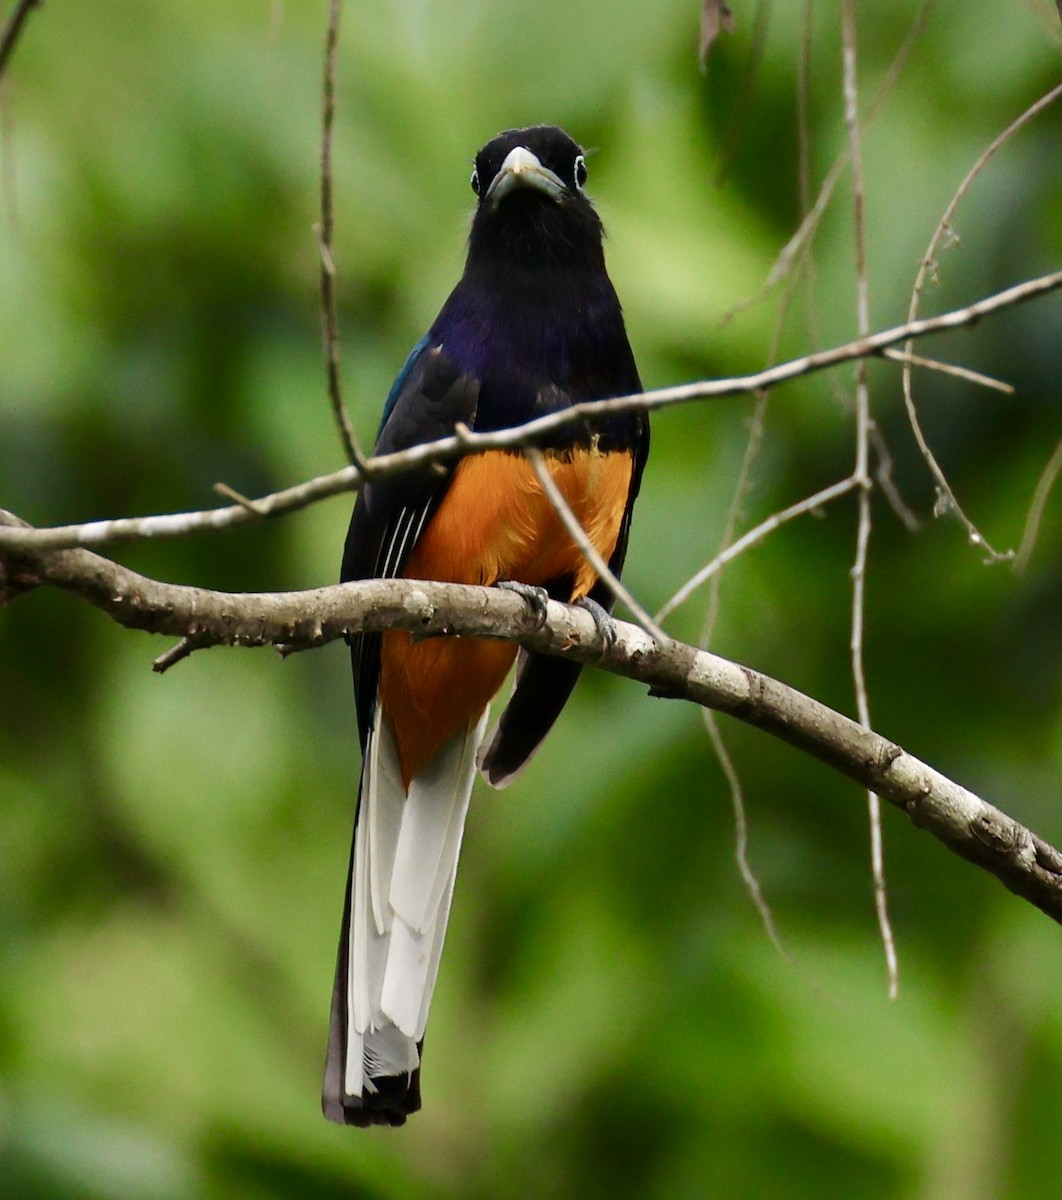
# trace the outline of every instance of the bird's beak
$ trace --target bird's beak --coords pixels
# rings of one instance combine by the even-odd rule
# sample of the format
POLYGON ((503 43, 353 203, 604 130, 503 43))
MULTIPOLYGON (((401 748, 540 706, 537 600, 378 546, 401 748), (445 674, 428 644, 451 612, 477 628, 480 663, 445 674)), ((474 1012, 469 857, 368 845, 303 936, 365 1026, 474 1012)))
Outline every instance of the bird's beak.
POLYGON ((527 148, 518 146, 509 153, 487 191, 485 199, 496 206, 504 197, 519 188, 527 187, 539 190, 555 201, 559 201, 567 190, 565 185, 555 173, 543 166, 538 158, 527 148))

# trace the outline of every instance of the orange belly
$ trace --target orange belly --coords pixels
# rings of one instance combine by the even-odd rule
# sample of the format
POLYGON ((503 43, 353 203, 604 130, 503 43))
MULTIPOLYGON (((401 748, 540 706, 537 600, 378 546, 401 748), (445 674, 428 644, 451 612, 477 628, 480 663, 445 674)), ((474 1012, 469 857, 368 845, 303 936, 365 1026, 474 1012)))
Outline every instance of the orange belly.
MULTIPOLYGON (((598 578, 564 527, 523 455, 490 452, 463 460, 457 468, 447 494, 407 561, 404 577, 489 586, 507 579, 540 586, 567 575, 575 580, 569 600, 585 597, 598 578)), ((407 632, 389 631, 382 636, 380 702, 394 729, 405 787, 448 738, 477 720, 501 685, 516 655, 511 643, 439 638, 414 643, 407 632)), ((608 561, 615 549, 629 492, 633 462, 629 454, 578 450, 545 457, 552 476, 596 550, 608 561)))

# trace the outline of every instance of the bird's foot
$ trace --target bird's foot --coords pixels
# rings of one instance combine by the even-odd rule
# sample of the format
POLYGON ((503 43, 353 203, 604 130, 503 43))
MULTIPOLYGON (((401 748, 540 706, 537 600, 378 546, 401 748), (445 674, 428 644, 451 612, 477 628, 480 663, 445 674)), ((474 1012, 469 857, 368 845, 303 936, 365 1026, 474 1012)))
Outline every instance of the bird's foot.
POLYGON ((575 606, 583 609, 589 613, 602 640, 606 651, 610 650, 616 643, 618 632, 616 624, 610 613, 600 604, 587 595, 575 601, 575 606))
POLYGON ((539 630, 546 624, 549 595, 545 588, 510 580, 497 582, 496 587, 506 590, 511 591, 522 597, 532 611, 536 619, 534 629, 539 630))

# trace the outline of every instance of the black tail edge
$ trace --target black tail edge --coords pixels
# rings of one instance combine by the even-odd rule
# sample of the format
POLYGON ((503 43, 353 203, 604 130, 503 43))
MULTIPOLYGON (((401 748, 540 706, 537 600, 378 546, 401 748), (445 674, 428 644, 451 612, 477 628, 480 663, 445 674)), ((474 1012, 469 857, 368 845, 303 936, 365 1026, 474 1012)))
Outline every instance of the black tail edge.
POLYGON ((419 1068, 411 1074, 374 1079, 375 1092, 354 1096, 329 1092, 327 1084, 322 1097, 322 1109, 325 1116, 334 1123, 357 1127, 384 1126, 396 1127, 404 1125, 408 1116, 421 1108, 419 1068))

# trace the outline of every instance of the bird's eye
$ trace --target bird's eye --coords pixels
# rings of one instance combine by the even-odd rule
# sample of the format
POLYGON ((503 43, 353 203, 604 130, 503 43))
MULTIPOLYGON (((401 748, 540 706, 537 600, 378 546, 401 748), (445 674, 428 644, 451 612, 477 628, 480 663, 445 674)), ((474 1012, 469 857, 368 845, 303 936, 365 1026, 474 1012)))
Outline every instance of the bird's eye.
POLYGON ((479 196, 480 186, 478 169, 474 168, 471 175, 470 182, 471 189, 479 196))
POLYGON ((580 154, 576 157, 574 167, 574 177, 577 188, 581 190, 585 186, 588 176, 588 172, 584 156, 580 154))

